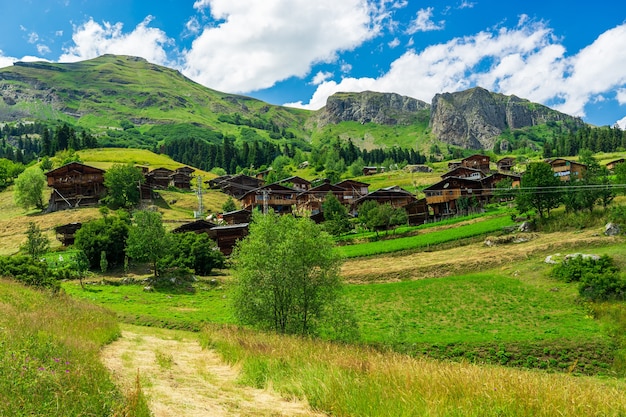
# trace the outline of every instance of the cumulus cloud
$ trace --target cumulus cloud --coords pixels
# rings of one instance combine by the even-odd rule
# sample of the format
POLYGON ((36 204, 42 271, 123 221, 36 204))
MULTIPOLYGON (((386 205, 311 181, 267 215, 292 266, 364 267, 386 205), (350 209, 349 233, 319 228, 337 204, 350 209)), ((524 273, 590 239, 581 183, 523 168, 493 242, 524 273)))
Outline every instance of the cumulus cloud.
POLYGON ((443 21, 435 22, 432 20, 434 8, 430 7, 425 9, 421 9, 417 12, 417 16, 411 23, 407 31, 408 34, 413 34, 418 32, 422 32, 440 30, 444 29, 445 22, 443 21))
POLYGON ((137 26, 131 33, 123 33, 123 25, 119 23, 112 24, 108 22, 98 23, 92 19, 79 26, 75 26, 72 38, 74 45, 64 49, 64 53, 58 60, 62 62, 73 62, 97 57, 106 53, 137 56, 142 57, 151 62, 159 64, 167 64, 167 55, 164 47, 172 42, 161 29, 148 27, 153 17, 149 16, 137 26))
POLYGON ((329 72, 325 72, 319 71, 313 78, 311 82, 311 84, 316 85, 318 85, 324 82, 330 78, 332 78, 333 74, 329 72))
POLYGON ((35 43, 39 40, 39 37, 37 33, 35 32, 31 32, 28 37, 28 43, 34 44, 35 43))
POLYGON ((619 104, 622 105, 626 104, 626 88, 621 88, 616 91, 616 99, 617 99, 619 104))
POLYGON ((38 53, 42 55, 50 54, 51 50, 47 45, 42 44, 38 44, 37 47, 38 53))
POLYGON ((393 40, 388 43, 388 46, 393 49, 400 45, 400 40, 398 38, 394 38, 393 40))
POLYGON ((300 103, 300 107, 316 109, 324 105, 327 97, 338 91, 356 91, 369 90, 400 93, 429 102, 435 94, 481 86, 493 91, 516 95, 549 105, 564 112, 581 117, 585 115, 585 105, 595 98, 619 88, 618 99, 626 103, 626 51, 623 47, 626 42, 626 23, 602 34, 593 43, 572 56, 566 56, 566 50, 558 41, 552 30, 543 22, 534 22, 522 17, 516 28, 500 28, 460 38, 455 38, 445 43, 432 45, 420 51, 408 51, 392 63, 388 71, 378 78, 345 78, 339 82, 330 81, 320 84, 308 104, 300 103))
POLYGON ((625 117, 616 122, 616 123, 622 130, 626 130, 626 117, 625 117))
POLYGON ((13 63, 17 61, 17 59, 12 57, 8 57, 4 56, 3 52, 0 49, 0 68, 4 68, 13 65, 13 63))
POLYGON ((382 11, 365 0, 320 0, 313 2, 309 0, 240 0, 235 2, 231 0, 197 0, 193 6, 197 9, 208 9, 216 25, 206 27, 188 50, 184 52, 183 73, 201 84, 227 92, 249 92, 273 86, 276 82, 292 77, 305 77, 315 64, 336 61, 340 52, 354 49, 380 33, 380 16, 382 11))

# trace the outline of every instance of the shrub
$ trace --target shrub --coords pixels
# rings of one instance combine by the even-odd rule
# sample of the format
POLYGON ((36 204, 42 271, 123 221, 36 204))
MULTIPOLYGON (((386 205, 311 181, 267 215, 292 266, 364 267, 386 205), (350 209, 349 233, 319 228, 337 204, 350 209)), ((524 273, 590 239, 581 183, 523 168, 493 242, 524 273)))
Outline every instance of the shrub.
POLYGON ((49 270, 46 262, 42 262, 27 256, 15 256, 11 257, 0 257, 0 276, 11 278, 30 286, 41 288, 51 289, 55 292, 59 290, 60 286, 56 276, 53 272, 49 270))
POLYGON ((171 243, 170 250, 160 262, 162 267, 167 268, 187 268, 200 275, 209 275, 213 268, 222 268, 224 265, 224 256, 218 249, 216 243, 203 233, 199 234, 189 232, 187 233, 170 234, 171 243))
POLYGON ((590 257, 584 257, 582 255, 567 259, 553 268, 551 275, 566 282, 579 282, 579 293, 583 298, 594 301, 614 299, 622 300, 626 298, 626 281, 620 274, 618 268, 611 257, 604 255, 598 259, 590 257))
POLYGON ((89 261, 90 268, 97 269, 101 267, 101 252, 106 252, 107 267, 122 265, 125 255, 125 246, 128 235, 129 227, 129 221, 127 217, 106 216, 105 218, 94 220, 85 224, 76 232, 75 243, 76 248, 83 250, 89 261))

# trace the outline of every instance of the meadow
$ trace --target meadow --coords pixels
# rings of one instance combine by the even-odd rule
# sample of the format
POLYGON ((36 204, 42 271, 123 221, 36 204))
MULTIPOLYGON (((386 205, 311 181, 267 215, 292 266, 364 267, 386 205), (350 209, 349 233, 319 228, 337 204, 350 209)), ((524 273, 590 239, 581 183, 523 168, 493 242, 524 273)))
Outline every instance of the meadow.
POLYGON ((397 238, 398 239, 383 240, 352 245, 340 246, 339 251, 344 258, 349 258, 378 255, 395 252, 428 248, 432 246, 453 242, 474 237, 501 232, 504 227, 511 226, 513 222, 510 217, 504 216, 498 216, 491 218, 485 218, 475 222, 458 227, 435 231, 414 236, 397 238))
POLYGON ((112 312, 83 301, 61 295, 54 295, 29 289, 10 281, 0 279, 0 416, 84 416, 93 415, 134 416, 148 416, 140 391, 129 390, 126 397, 115 385, 110 375, 99 359, 100 348, 117 338, 120 333, 116 317, 112 312))

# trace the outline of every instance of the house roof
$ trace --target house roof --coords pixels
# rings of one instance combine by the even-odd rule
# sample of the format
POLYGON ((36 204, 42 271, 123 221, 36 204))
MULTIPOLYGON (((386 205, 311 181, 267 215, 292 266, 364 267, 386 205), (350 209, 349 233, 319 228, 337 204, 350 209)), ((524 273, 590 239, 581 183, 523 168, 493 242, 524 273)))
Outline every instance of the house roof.
POLYGON ((284 183, 290 183, 311 184, 311 182, 305 179, 298 176, 293 176, 286 178, 279 181, 277 182, 281 184, 284 183))
POLYGON ((423 191, 427 191, 436 190, 446 189, 450 187, 449 184, 453 182, 460 182, 473 187, 475 186, 482 187, 480 180, 474 180, 469 178, 453 177, 449 177, 442 180, 428 187, 423 189, 423 191))
POLYGON ((398 186, 392 186, 388 187, 382 188, 369 193, 366 195, 359 198, 354 201, 354 204, 358 204, 361 202, 373 199, 378 200, 382 199, 405 198, 409 197, 415 199, 414 195, 408 191, 398 186))
POLYGON ((83 164, 79 162, 71 162, 58 168, 49 171, 44 174, 48 177, 53 177, 57 175, 62 175, 74 171, 88 173, 104 173, 105 171, 101 169, 91 166, 83 164))
POLYGON ((238 223, 240 224, 226 225, 222 226, 218 226, 211 228, 211 232, 212 231, 235 230, 248 228, 249 224, 250 223, 238 223))
POLYGON ((471 171, 469 172, 480 174, 481 178, 483 176, 483 172, 479 169, 468 167, 461 166, 457 166, 442 175, 441 178, 445 178, 454 176, 455 177, 460 177, 459 175, 455 175, 455 173, 463 171, 471 171))
POLYGON ((195 221, 184 224, 172 230, 173 233, 180 233, 200 230, 211 229, 217 225, 213 223, 202 219, 200 219, 195 221))
POLYGON ((260 192, 267 189, 270 193, 284 194, 291 193, 299 193, 299 191, 286 186, 282 185, 278 183, 274 183, 266 185, 248 191, 238 199, 243 199, 250 194, 260 192))
POLYGON ((346 185, 349 187, 355 186, 360 187, 369 187, 370 184, 354 180, 347 179, 339 182, 333 185, 344 188, 347 188, 343 186, 346 185))

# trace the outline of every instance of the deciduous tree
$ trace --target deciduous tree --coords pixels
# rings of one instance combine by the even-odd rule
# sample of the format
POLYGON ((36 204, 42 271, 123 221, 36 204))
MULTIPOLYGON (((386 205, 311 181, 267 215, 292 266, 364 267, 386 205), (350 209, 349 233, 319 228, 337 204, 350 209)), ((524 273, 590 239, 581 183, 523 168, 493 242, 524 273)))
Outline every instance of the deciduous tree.
POLYGON ((525 213, 534 208, 542 219, 546 214, 548 215, 553 208, 557 208, 561 202, 561 195, 558 188, 561 186, 561 182, 554 174, 550 165, 544 162, 537 162, 529 164, 525 174, 521 177, 521 186, 516 198, 516 202, 517 208, 520 213, 525 213))
POLYGON ((139 169, 131 164, 115 164, 104 173, 104 184, 107 188, 107 194, 104 199, 104 202, 115 208, 123 207, 128 208, 136 206, 139 202, 140 198, 140 185, 146 180, 139 169))
POLYGON ((15 192, 14 196, 16 204, 26 209, 34 206, 38 209, 42 210, 44 208, 43 197, 43 190, 47 179, 39 167, 31 167, 20 174, 15 181, 15 192))
POLYGON ((150 262, 153 266, 154 278, 158 278, 158 262, 166 253, 170 243, 166 237, 166 232, 163 225, 161 215, 155 211, 141 210, 134 212, 134 223, 130 228, 127 241, 126 252, 131 259, 150 262))
POLYGON ((238 243, 232 257, 234 266, 235 288, 234 306, 236 314, 242 322, 282 333, 307 334, 313 333, 320 322, 324 321, 325 306, 332 304, 339 294, 341 283, 339 272, 340 259, 334 247, 332 238, 308 218, 296 218, 290 215, 281 216, 271 213, 264 215, 255 212, 250 228, 250 234, 238 243))

